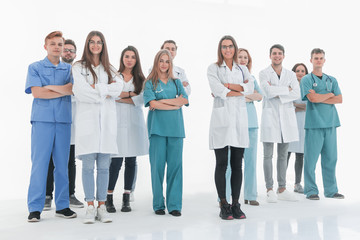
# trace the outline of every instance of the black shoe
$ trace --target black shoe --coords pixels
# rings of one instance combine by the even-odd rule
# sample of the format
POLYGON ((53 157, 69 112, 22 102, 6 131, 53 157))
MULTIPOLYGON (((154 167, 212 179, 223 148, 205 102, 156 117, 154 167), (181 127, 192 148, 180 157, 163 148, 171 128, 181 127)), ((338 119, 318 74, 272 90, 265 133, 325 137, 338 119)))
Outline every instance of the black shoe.
POLYGON ((245 219, 246 217, 245 215, 240 208, 240 204, 238 203, 235 204, 231 206, 232 216, 236 219, 245 219))
POLYGON ((28 222, 39 222, 40 220, 40 214, 42 214, 38 211, 33 211, 35 212, 30 212, 29 216, 28 217, 28 222))
POLYGON ((336 193, 330 198, 339 199, 344 199, 345 198, 344 195, 337 193, 336 193))
POLYGON ((173 216, 177 217, 181 216, 181 212, 177 210, 174 210, 169 213, 170 214, 173 216))
POLYGON ((111 213, 115 213, 116 211, 116 209, 113 203, 113 196, 112 194, 108 194, 107 197, 107 199, 105 203, 107 212, 111 213))
POLYGON ((123 195, 123 199, 121 211, 124 212, 129 212, 131 211, 130 202, 129 204, 130 194, 128 193, 124 193, 123 195))
POLYGON ((157 215, 165 215, 165 210, 161 209, 160 210, 156 210, 155 213, 157 215))
POLYGON ((307 197, 306 198, 310 200, 320 200, 319 196, 317 195, 319 194, 314 194, 312 195, 311 195, 307 197))
POLYGON ((60 210, 56 211, 56 216, 65 218, 69 219, 70 218, 76 218, 77 216, 77 214, 69 208, 67 208, 60 210))
POLYGON ((231 207, 227 202, 226 204, 222 204, 220 210, 221 208, 219 216, 224 220, 231 220, 233 219, 231 207))

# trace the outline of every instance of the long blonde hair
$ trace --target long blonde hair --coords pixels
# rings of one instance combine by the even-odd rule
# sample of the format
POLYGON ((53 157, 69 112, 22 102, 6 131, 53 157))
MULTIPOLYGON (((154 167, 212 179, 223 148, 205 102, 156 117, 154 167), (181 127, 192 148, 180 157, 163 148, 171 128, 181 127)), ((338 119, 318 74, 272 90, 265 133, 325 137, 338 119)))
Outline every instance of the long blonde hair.
POLYGON ((155 90, 157 87, 158 82, 159 84, 160 71, 159 66, 160 58, 164 55, 166 54, 169 58, 170 63, 169 64, 169 68, 167 72, 167 78, 173 80, 174 80, 173 71, 173 63, 171 53, 166 49, 161 49, 156 55, 154 60, 153 67, 148 77, 147 78, 148 81, 151 81, 155 90))

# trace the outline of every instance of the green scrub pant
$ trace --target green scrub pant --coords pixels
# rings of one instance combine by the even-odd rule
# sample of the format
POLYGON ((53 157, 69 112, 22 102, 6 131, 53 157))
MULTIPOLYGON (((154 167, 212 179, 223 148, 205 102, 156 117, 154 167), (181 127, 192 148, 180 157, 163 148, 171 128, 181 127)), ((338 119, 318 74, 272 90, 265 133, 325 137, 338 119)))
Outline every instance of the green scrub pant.
POLYGON ((308 197, 314 194, 319 194, 319 192, 316 183, 315 170, 319 155, 321 154, 321 163, 324 192, 325 197, 332 197, 338 191, 335 173, 337 160, 337 141, 336 128, 335 127, 331 128, 311 129, 305 129, 305 138, 304 161, 304 181, 305 185, 304 190, 304 194, 308 197))
POLYGON ((149 154, 151 169, 152 188, 153 196, 153 210, 164 210, 165 206, 163 192, 163 185, 165 166, 167 163, 166 185, 167 183, 166 194, 166 205, 169 212, 176 210, 181 211, 182 207, 182 160, 183 142, 183 138, 177 137, 165 137, 157 135, 150 135, 150 143, 149 154))

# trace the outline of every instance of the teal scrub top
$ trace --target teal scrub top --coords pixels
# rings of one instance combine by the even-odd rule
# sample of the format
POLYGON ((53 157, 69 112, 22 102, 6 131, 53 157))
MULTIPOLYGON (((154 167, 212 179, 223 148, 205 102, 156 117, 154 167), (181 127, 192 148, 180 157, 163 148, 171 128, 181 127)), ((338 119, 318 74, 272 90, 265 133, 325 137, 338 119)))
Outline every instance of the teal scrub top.
MULTIPOLYGON (((153 111, 149 110, 148 115, 147 123, 148 131, 148 135, 150 138, 152 134, 168 137, 178 137, 185 138, 185 133, 184 126, 182 108, 175 110, 157 110, 157 109, 153 111)), ((184 98, 188 99, 187 95, 179 78, 174 80, 169 80, 166 85, 160 79, 155 90, 151 80, 148 80, 145 84, 144 95, 143 93, 145 107, 150 106, 150 101, 155 100, 167 99, 171 99, 175 98, 180 95, 183 95, 184 98)))
POLYGON ((333 77, 325 74, 323 74, 322 79, 311 73, 306 75, 302 78, 300 83, 302 100, 307 102, 305 121, 305 129, 325 128, 338 127, 340 126, 340 122, 338 114, 336 109, 335 104, 313 103, 308 100, 307 95, 312 88, 316 93, 321 94, 326 94, 332 92, 336 96, 341 94, 340 88, 339 88, 337 80, 333 77))
MULTIPOLYGON (((247 102, 246 104, 248 116, 248 128, 253 128, 257 129, 258 127, 258 121, 256 109, 254 103, 255 102, 247 102)), ((258 93, 262 94, 261 90, 255 78, 252 75, 254 82, 254 88, 258 93)))
MULTIPOLYGON (((60 61, 57 66, 51 63, 46 56, 43 60, 30 64, 28 68, 28 72, 27 76, 25 89, 25 93, 31 94, 31 87, 43 87, 49 85, 64 85, 68 83, 73 83, 73 78, 71 72, 71 65, 60 61)), ((52 99, 48 99, 34 98, 32 106, 31 118, 31 122, 35 121, 48 122, 72 123, 71 95, 52 99)))

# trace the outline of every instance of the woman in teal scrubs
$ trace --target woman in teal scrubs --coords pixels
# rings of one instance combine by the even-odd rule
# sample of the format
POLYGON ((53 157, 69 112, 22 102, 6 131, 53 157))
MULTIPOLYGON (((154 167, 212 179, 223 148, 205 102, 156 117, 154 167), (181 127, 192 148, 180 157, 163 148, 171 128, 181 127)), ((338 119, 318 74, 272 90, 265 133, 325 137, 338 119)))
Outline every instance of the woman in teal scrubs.
POLYGON ((188 106, 188 102, 187 95, 180 80, 173 77, 173 66, 171 54, 168 50, 160 50, 155 57, 152 70, 145 84, 144 95, 144 100, 145 106, 150 108, 147 121, 149 139, 150 143, 149 154, 151 169, 152 186, 153 196, 153 209, 157 215, 165 215, 165 206, 163 192, 163 183, 165 168, 167 163, 167 173, 166 180, 167 184, 166 195, 166 206, 169 213, 174 216, 181 216, 182 200, 182 162, 183 140, 185 135, 182 111, 181 107, 184 105, 188 106))

